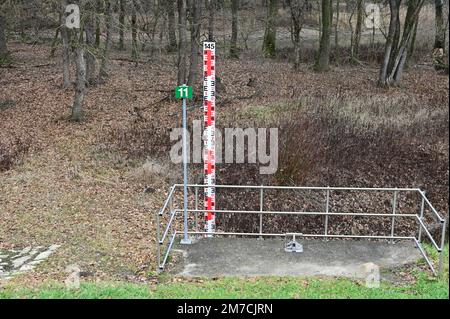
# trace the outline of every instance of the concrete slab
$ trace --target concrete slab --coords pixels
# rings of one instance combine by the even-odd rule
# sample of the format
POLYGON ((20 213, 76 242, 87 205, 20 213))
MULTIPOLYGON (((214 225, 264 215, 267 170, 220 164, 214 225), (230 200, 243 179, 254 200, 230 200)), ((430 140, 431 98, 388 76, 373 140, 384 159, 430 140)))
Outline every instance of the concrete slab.
POLYGON ((284 252, 284 239, 266 239, 262 240, 247 238, 203 238, 190 245, 177 245, 175 250, 182 253, 183 257, 173 270, 175 274, 186 276, 204 276, 208 277, 223 276, 262 276, 266 275, 285 276, 307 276, 316 275, 339 276, 358 278, 363 278, 367 276, 365 264, 373 263, 383 269, 415 262, 422 256, 412 241, 398 242, 394 244, 379 241, 337 240, 328 241, 311 239, 303 239, 298 241, 303 245, 304 253, 284 252))

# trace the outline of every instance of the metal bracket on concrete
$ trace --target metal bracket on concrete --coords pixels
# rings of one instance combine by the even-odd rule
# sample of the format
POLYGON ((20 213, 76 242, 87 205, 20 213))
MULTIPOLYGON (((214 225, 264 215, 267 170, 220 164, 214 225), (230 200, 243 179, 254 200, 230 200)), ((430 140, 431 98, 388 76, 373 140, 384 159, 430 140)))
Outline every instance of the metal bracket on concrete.
POLYGON ((304 235, 297 233, 287 233, 285 234, 286 238, 292 236, 292 240, 288 241, 286 239, 285 244, 285 248, 283 249, 287 252, 294 252, 299 253, 303 252, 303 246, 299 243, 296 240, 296 236, 298 236, 302 237, 304 235))

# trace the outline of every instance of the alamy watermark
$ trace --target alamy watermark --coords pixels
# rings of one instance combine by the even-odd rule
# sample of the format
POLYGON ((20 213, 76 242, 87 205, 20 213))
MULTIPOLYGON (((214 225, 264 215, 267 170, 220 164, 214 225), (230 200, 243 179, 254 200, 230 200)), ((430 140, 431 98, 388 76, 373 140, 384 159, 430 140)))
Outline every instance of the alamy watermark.
MULTIPOLYGON (((278 168, 278 128, 226 128, 222 131, 216 127, 215 134, 215 154, 216 164, 227 163, 235 163, 240 164, 245 163, 260 164, 260 174, 274 174, 278 168)), ((192 133, 187 130, 186 134, 187 138, 188 158, 188 163, 201 163, 204 156, 203 147, 205 137, 202 128, 202 121, 198 120, 193 120, 192 133)), ((183 162, 182 150, 183 146, 182 136, 183 134, 183 128, 174 128, 170 133, 170 138, 171 142, 175 142, 172 146, 170 152, 170 158, 173 163, 178 164, 183 162)))
POLYGON ((80 27, 80 10, 78 5, 76 4, 68 4, 65 9, 65 13, 68 14, 66 18, 65 24, 67 28, 72 29, 79 29, 80 27))
POLYGON ((379 28, 381 24, 380 23, 380 6, 377 4, 372 3, 368 3, 365 7, 365 13, 366 17, 364 21, 365 23, 366 28, 372 29, 375 28, 379 28))
POLYGON ((365 286, 368 288, 379 288, 380 286, 380 279, 381 281, 380 274, 380 270, 379 266, 373 263, 369 262, 362 265, 364 273, 365 273, 365 286))

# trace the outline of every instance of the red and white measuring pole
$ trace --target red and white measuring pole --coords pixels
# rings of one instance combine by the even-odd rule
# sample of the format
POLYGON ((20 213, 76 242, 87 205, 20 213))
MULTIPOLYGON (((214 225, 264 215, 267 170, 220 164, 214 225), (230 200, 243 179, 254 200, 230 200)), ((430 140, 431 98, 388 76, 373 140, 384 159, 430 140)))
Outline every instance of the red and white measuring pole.
MULTIPOLYGON (((205 225, 205 232, 211 233, 215 232, 215 215, 213 211, 215 210, 215 189, 211 186, 215 184, 215 83, 215 42, 203 42, 203 87, 204 123, 204 171, 205 175, 204 180, 205 187, 204 191, 205 225)), ((213 235, 209 234, 206 236, 210 237, 213 235)))

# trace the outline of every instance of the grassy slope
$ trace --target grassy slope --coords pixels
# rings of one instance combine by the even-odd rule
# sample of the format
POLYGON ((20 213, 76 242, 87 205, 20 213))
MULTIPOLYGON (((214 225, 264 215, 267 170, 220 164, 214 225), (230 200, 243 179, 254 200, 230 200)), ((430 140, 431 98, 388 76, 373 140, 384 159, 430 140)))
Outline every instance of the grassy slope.
MULTIPOLYGON (((222 278, 214 280, 198 279, 188 282, 182 280, 178 282, 163 283, 156 285, 137 284, 118 282, 83 283, 79 290, 68 290, 62 284, 54 282, 45 284, 36 288, 26 288, 9 285, 0 290, 0 299, 11 298, 86 298, 90 299, 99 298, 181 298, 185 299, 200 298, 306 298, 310 299, 323 298, 385 298, 389 299, 412 298, 441 298, 445 299, 449 298, 448 277, 448 245, 445 251, 444 275, 438 279, 426 273, 415 270, 411 271, 415 279, 413 283, 405 284, 395 284, 387 282, 382 282, 380 288, 366 288, 364 282, 338 278, 303 278, 281 277, 239 278, 222 278)), ((436 261, 437 255, 430 252, 431 258, 436 261)))

